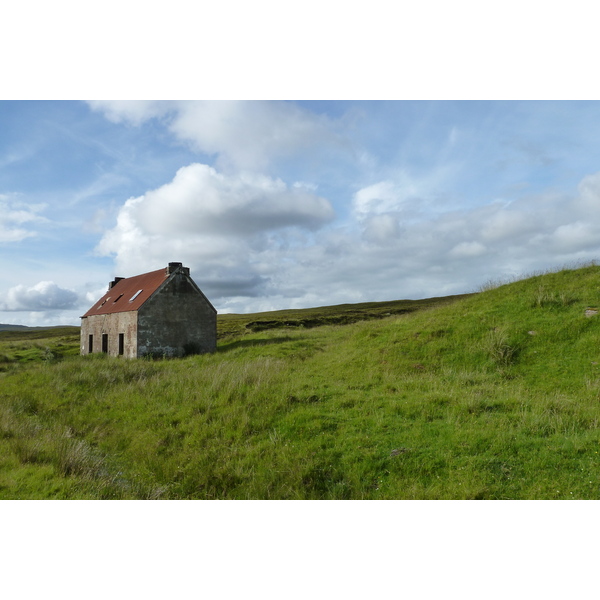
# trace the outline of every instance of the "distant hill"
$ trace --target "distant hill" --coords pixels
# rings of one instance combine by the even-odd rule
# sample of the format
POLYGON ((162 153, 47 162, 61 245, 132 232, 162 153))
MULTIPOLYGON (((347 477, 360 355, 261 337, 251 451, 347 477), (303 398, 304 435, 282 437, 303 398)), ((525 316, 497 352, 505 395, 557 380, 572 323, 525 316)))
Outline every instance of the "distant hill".
POLYGON ((405 314, 420 310, 442 306, 470 296, 471 294, 430 298, 418 300, 403 300, 349 304, 300 309, 289 309, 249 314, 219 314, 217 318, 218 339, 223 339, 271 329, 284 328, 310 328, 327 325, 341 325, 383 318, 395 315, 405 314))
POLYGON ((57 326, 37 326, 33 327, 21 325, 9 324, 0 324, 0 331, 11 331, 26 332, 28 331, 33 332, 37 332, 50 330, 55 329, 59 329, 72 326, 59 325, 57 326))

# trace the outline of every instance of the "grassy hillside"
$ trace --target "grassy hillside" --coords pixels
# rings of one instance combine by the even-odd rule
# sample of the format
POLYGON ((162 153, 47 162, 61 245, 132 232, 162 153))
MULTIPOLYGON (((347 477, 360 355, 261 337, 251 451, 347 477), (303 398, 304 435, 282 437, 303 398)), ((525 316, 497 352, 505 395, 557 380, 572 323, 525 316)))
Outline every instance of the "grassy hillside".
POLYGON ((361 321, 384 318, 394 315, 406 314, 419 310, 440 306, 468 296, 469 295, 460 295, 417 300, 405 300, 338 305, 306 309, 292 309, 252 314, 226 314, 218 316, 218 339, 224 339, 244 335, 250 332, 264 331, 269 329, 292 328, 311 328, 326 325, 344 325, 361 321))
POLYGON ((243 337, 226 331, 215 354, 158 361, 69 356, 67 336, 40 349, 46 354, 28 363, 12 362, 4 335, 0 337, 0 354, 6 354, 5 372, 0 374, 0 498, 236 498, 321 499, 600 498, 600 315, 586 316, 586 309, 600 306, 600 267, 593 266, 538 276, 413 312, 343 325, 277 327, 254 331, 246 324, 277 318, 231 316, 243 337))

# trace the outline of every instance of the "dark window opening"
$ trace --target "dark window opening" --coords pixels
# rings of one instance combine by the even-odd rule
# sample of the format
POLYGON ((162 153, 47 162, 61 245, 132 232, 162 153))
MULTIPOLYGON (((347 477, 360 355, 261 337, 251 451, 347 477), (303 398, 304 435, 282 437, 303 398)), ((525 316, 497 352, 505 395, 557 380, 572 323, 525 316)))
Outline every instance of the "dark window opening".
POLYGON ((91 333, 88 337, 88 353, 93 353, 93 336, 91 333))
POLYGON ((108 334, 102 334, 102 352, 104 353, 108 353, 108 334))
POLYGON ((121 333, 119 335, 119 346, 118 353, 119 355, 123 355, 124 353, 124 335, 125 334, 121 333))
POLYGON ((119 298, 122 298, 124 294, 120 294, 114 301, 114 303, 119 302, 117 301, 121 299, 119 298))

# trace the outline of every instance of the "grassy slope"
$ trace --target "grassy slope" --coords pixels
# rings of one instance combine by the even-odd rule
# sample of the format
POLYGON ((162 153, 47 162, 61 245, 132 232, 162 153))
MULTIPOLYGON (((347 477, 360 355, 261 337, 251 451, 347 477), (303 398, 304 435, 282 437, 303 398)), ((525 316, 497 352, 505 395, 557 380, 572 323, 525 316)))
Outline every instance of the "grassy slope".
POLYGON ((530 278, 426 310, 346 325, 276 329, 223 339, 216 354, 169 361, 126 361, 99 356, 40 360, 0 373, 0 498, 20 498, 600 498, 600 317, 585 317, 585 308, 600 305, 600 267, 589 267, 530 278))
POLYGON ((80 327, 66 327, 42 328, 25 328, 17 330, 6 330, 0 331, 0 372, 6 371, 9 367, 13 367, 17 364, 34 361, 55 359, 70 356, 75 356, 79 354, 80 327))
POLYGON ((218 316, 218 339, 224 339, 240 336, 252 332, 283 328, 309 328, 326 325, 344 325, 361 321, 384 318, 394 315, 406 314, 419 310, 440 306, 468 296, 468 294, 418 300, 406 300, 339 305, 305 309, 291 309, 251 314, 226 314, 218 316))

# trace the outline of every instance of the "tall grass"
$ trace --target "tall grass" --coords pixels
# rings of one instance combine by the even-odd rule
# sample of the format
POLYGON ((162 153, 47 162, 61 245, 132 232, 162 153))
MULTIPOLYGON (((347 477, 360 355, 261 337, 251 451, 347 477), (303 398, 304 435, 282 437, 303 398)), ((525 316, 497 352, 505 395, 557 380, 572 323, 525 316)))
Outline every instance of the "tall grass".
POLYGON ((600 268, 592 266, 531 277, 431 309, 372 321, 307 329, 283 328, 253 333, 221 342, 217 353, 174 360, 123 360, 99 355, 34 361, 0 374, 0 496, 5 498, 386 499, 600 498, 600 317, 585 317, 585 307, 600 304, 600 268), (541 289, 550 301, 539 302, 541 289))
POLYGON ((519 343, 510 338, 508 331, 504 328, 500 328, 494 327, 488 332, 483 341, 482 345, 484 350, 489 356, 492 361, 500 367, 506 368, 511 365, 516 361, 519 351, 519 343))

